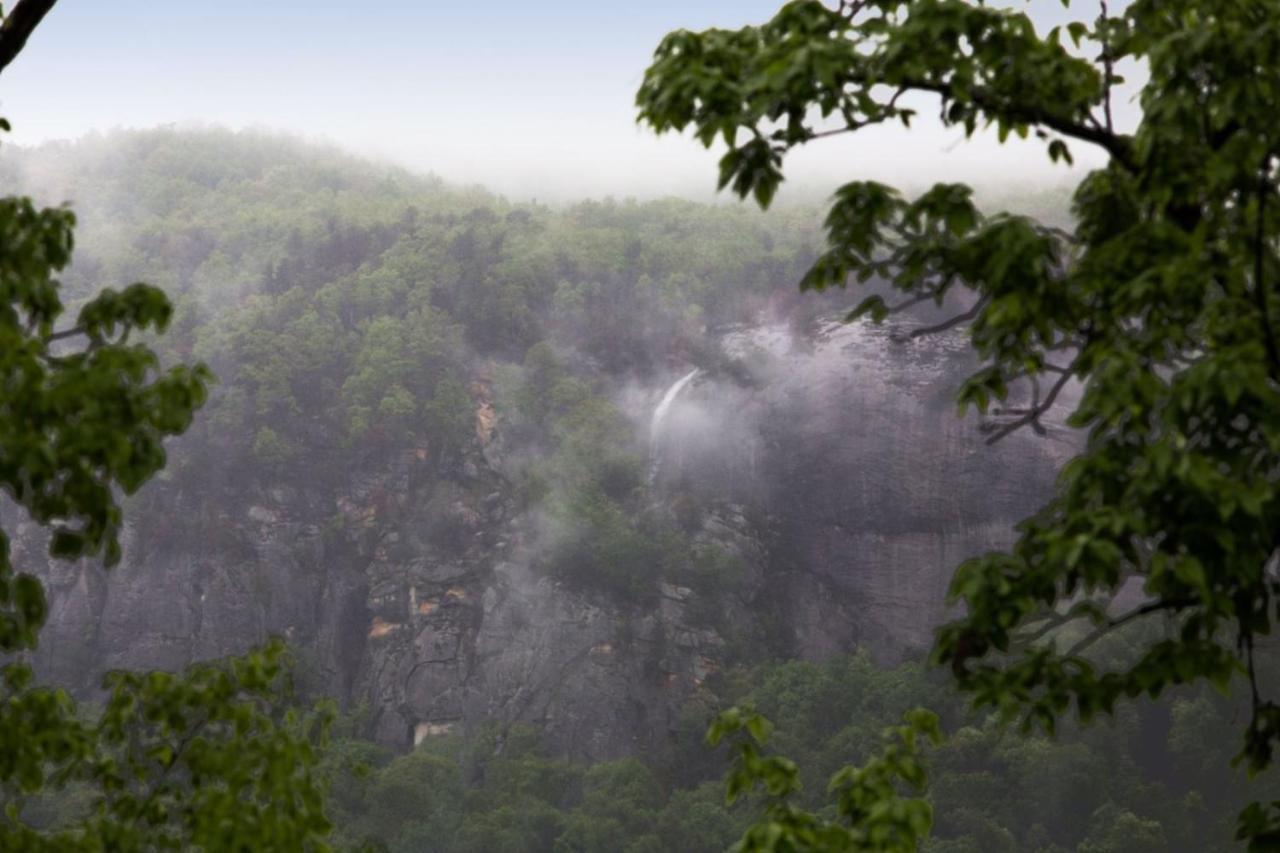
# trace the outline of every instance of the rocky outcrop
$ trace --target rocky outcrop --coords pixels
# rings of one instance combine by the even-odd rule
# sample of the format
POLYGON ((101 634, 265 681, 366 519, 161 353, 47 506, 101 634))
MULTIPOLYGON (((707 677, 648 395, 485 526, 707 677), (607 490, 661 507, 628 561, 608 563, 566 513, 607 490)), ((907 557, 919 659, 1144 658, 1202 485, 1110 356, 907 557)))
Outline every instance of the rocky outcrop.
MULTIPOLYGON (((681 706, 699 691, 744 636, 784 646, 778 651, 818 658, 862 644, 887 659, 925 645, 944 612, 944 590, 952 568, 964 557, 1010 541, 1012 525, 1040 501, 1069 443, 1016 436, 996 449, 985 448, 974 424, 956 419, 951 395, 964 357, 959 341, 944 338, 899 348, 868 327, 827 326, 801 332, 779 325, 732 331, 722 342, 733 371, 706 369, 671 403, 656 450, 652 500, 692 519, 698 537, 731 551, 743 569, 738 594, 712 602, 681 586, 662 583, 654 605, 624 605, 568 587, 538 571, 532 518, 520 512, 505 476, 502 428, 482 380, 472 386, 476 420, 473 441, 447 463, 418 447, 381 460, 333 494, 296 487, 246 495, 236 514, 210 517, 197 498, 158 483, 131 512, 125 562, 107 577, 93 564, 53 565, 45 570, 52 610, 36 661, 49 676, 87 692, 108 667, 169 668, 242 649, 274 632, 295 644, 303 683, 352 705, 367 701, 372 735, 393 747, 488 722, 533 721, 565 755, 597 760, 654 748, 675 728, 681 706)), ((641 434, 663 390, 654 387, 632 411, 641 434)), ((39 555, 37 533, 28 527, 16 537, 20 558, 39 555)))
POLYGON ((794 631, 793 653, 815 659, 859 644, 888 661, 929 645, 934 629, 945 616, 945 593, 952 570, 961 560, 1011 543, 1014 525, 1037 507, 1049 493, 1055 472, 1072 451, 1075 437, 1055 426, 1047 438, 1017 432, 995 446, 987 446, 976 419, 956 416, 955 389, 972 365, 965 337, 960 333, 900 343, 893 327, 825 322, 804 330, 780 323, 732 331, 725 336, 724 349, 748 370, 747 377, 711 374, 684 391, 668 416, 663 482, 706 500, 727 491, 770 520, 769 581, 794 631))

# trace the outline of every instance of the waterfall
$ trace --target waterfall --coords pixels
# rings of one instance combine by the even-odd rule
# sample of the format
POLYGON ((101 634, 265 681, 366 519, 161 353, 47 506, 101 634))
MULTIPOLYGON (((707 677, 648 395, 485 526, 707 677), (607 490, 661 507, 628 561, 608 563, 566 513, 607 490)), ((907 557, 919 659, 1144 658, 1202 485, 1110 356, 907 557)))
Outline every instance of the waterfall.
POLYGON ((652 415, 650 429, 650 455, 649 484, 653 485, 660 466, 659 447, 659 440, 663 422, 669 410, 682 390, 700 373, 700 369, 695 368, 673 383, 667 390, 652 415))

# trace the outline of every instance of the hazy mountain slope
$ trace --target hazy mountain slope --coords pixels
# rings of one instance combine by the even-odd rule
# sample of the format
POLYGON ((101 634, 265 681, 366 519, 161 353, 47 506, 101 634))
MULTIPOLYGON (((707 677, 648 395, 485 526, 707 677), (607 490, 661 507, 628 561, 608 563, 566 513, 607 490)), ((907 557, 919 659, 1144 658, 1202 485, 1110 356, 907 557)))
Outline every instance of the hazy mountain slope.
MULTIPOLYGON (((732 664, 778 656, 820 658, 864 644, 884 659, 927 644, 951 569, 961 557, 1000 543, 1048 485, 1063 444, 1019 437, 991 451, 949 402, 964 356, 951 338, 895 346, 876 333, 821 321, 849 298, 798 296, 794 285, 819 239, 812 216, 802 209, 765 217, 744 207, 707 207, 684 202, 587 202, 562 209, 519 205, 272 137, 160 130, 6 155, 0 166, 40 199, 72 197, 84 223, 80 252, 67 286, 77 293, 142 277, 169 288, 180 305, 176 331, 163 344, 170 355, 207 359, 222 381, 196 426, 175 446, 164 479, 131 502, 125 564, 106 577, 97 566, 49 566, 53 614, 40 651, 43 668, 83 690, 108 666, 169 667, 242 648, 271 632, 287 635, 300 651, 308 686, 352 704, 369 703, 368 733, 393 746, 494 720, 537 722, 560 752, 594 758, 632 753, 666 741, 690 698, 716 689, 717 672, 732 664), (654 409, 678 378, 700 371, 674 394, 654 436, 654 409)), ((33 561, 40 550, 19 536, 22 558, 33 561)))

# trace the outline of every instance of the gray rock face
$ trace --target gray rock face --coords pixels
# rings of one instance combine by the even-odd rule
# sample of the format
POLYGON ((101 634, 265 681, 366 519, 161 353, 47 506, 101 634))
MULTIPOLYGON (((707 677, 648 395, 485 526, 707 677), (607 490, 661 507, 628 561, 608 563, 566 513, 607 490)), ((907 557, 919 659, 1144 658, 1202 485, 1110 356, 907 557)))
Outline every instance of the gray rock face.
MULTIPOLYGON (((699 616, 712 607, 738 633, 760 636, 764 623, 785 625, 787 652, 817 659, 862 644, 886 660, 927 645, 944 612, 944 587, 959 560, 1012 540, 1011 526, 1041 502, 1069 443, 1016 435, 995 449, 984 447, 974 424, 957 419, 952 398, 964 358, 961 342, 947 337, 899 347, 868 327, 826 327, 802 333, 774 326, 727 333, 723 351, 743 370, 704 370, 673 402, 655 446, 654 501, 698 506, 699 536, 730 550, 743 566, 742 593, 729 601, 704 602, 691 590, 664 583, 656 607, 625 607, 565 587, 534 570, 532 520, 516 513, 512 490, 502 475, 503 431, 486 399, 478 400, 476 441, 446 476, 429 475, 425 452, 406 452, 326 498, 285 489, 247 496, 237 515, 206 522, 197 536, 177 526, 194 496, 165 494, 134 510, 124 564, 107 576, 95 565, 53 565, 45 570, 52 610, 35 662, 52 677, 88 692, 109 667, 176 668, 194 660, 237 652, 275 632, 294 642, 305 682, 349 704, 368 702, 375 738, 398 748, 458 728, 526 720, 540 725, 562 754, 596 760, 653 748, 674 728, 680 708, 726 660, 727 639, 699 616)), ((643 432, 665 388, 657 387, 631 401, 638 431, 643 432)), ((27 560, 40 553, 36 534, 28 529, 14 540, 27 560)))
POLYGON ((672 407, 665 440, 670 457, 663 479, 707 495, 730 487, 772 522, 768 561, 774 589, 790 591, 779 602, 795 632, 795 654, 816 659, 860 644, 887 661, 929 646, 934 628, 945 618, 945 593, 953 569, 964 559, 1011 543, 1014 524, 1031 513, 1049 494, 1055 472, 1073 451, 1073 438, 1058 427, 1046 438, 1019 431, 995 446, 987 446, 974 418, 959 418, 954 394, 972 364, 963 334, 895 342, 895 328, 829 323, 801 332, 783 325, 754 327, 726 335, 724 349, 754 369, 746 388, 715 376, 693 384, 672 407))

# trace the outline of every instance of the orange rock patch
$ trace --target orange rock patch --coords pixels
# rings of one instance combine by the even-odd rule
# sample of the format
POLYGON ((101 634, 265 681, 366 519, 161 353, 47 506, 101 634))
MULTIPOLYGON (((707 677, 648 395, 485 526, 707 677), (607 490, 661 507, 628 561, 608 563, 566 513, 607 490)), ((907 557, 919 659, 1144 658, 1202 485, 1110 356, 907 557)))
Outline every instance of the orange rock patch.
POLYGON ((368 635, 370 639, 384 637, 401 626, 397 623, 391 623, 384 620, 380 617, 375 617, 372 621, 368 635))

